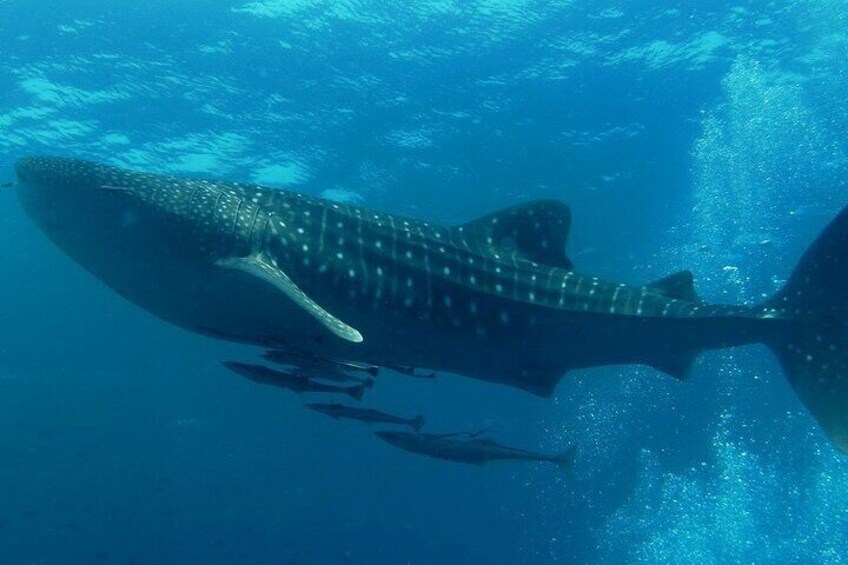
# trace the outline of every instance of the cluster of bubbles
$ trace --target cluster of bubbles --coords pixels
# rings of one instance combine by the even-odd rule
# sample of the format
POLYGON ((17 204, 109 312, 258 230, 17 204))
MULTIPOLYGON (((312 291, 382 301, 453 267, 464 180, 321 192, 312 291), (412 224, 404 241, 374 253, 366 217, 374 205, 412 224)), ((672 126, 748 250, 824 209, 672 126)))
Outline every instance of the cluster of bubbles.
POLYGON ((733 299, 756 300, 775 291, 782 280, 760 278, 759 273, 784 273, 793 253, 782 233, 797 233, 808 224, 816 224, 809 216, 832 216, 844 202, 835 174, 845 170, 846 157, 839 140, 807 103, 803 84, 793 75, 766 68, 755 60, 739 56, 724 81, 725 102, 703 117, 703 131, 693 150, 693 179, 695 203, 691 231, 707 248, 705 270, 723 273, 722 290, 730 293, 733 299))
POLYGON ((791 484, 784 470, 766 463, 734 438, 735 418, 729 413, 722 413, 719 419, 713 441, 715 464, 680 474, 665 473, 652 453, 644 451, 641 460, 643 471, 634 493, 627 503, 614 513, 604 527, 603 560, 652 563, 673 561, 676 555, 698 563, 748 562, 753 563, 788 562, 841 563, 846 550, 844 531, 848 514, 845 503, 848 498, 848 489, 838 483, 841 474, 834 466, 833 455, 824 450, 817 452, 811 466, 816 470, 799 484, 791 484))
MULTIPOLYGON (((784 441, 774 445, 776 450, 793 450, 789 463, 754 448, 743 415, 745 400, 739 400, 742 380, 755 378, 744 354, 734 354, 700 367, 715 377, 714 393, 727 400, 726 409, 716 412, 709 458, 699 468, 669 473, 654 452, 641 452, 641 475, 632 494, 598 531, 601 557, 608 561, 665 562, 683 555, 693 562, 797 562, 842 563, 848 547, 844 532, 848 530, 848 487, 838 477, 844 477, 848 464, 824 439, 809 417, 794 418, 800 408, 787 404, 785 426, 804 439, 798 444, 784 441)), ((724 80, 724 102, 703 116, 703 130, 693 149, 693 213, 686 231, 698 241, 675 242, 667 253, 672 263, 685 257, 702 282, 703 295, 722 297, 725 302, 757 303, 778 289, 800 250, 799 243, 781 235, 802 233, 807 242, 846 201, 841 178, 847 170, 844 149, 821 119, 817 106, 809 104, 803 84, 794 77, 740 56, 724 80)), ((770 387, 783 384, 773 374, 770 387)))
MULTIPOLYGON (((602 562, 672 562, 684 557, 691 562, 797 562, 842 563, 848 552, 848 485, 844 483, 848 461, 831 446, 791 392, 775 363, 766 363, 764 350, 747 349, 701 360, 693 386, 703 398, 699 401, 663 387, 640 371, 621 374, 612 392, 579 381, 561 391, 570 410, 556 419, 565 431, 581 430, 581 455, 591 469, 578 469, 578 489, 593 485, 589 474, 611 477, 610 471, 622 465, 622 453, 637 446, 639 477, 622 504, 594 530, 597 551, 602 562), (704 431, 702 447, 693 438, 692 449, 702 461, 685 468, 668 466, 657 446, 643 437, 652 408, 658 405, 669 413, 696 403, 708 406, 697 425, 704 431)), ((810 90, 825 84, 820 77, 806 80, 771 63, 740 56, 733 61, 723 81, 722 101, 701 117, 702 130, 692 149, 692 211, 678 232, 674 232, 657 263, 695 271, 700 293, 712 302, 756 304, 780 288, 803 249, 845 203, 848 154, 834 122, 848 123, 848 107, 823 106, 810 90)))

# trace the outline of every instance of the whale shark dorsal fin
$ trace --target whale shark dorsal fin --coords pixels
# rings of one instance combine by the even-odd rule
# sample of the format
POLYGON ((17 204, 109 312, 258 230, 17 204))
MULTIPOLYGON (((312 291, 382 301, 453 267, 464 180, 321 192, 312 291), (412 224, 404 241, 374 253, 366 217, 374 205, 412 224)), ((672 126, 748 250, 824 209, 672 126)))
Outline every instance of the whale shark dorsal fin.
POLYGON ((285 294, 299 306, 305 310, 335 335, 343 339, 356 343, 363 342, 363 337, 359 331, 343 322, 325 310, 301 290, 283 271, 260 256, 253 255, 248 257, 223 259, 216 262, 219 266, 235 269, 251 274, 269 283, 285 294))
POLYGON ((648 284, 646 288, 669 298, 684 300, 692 302, 702 302, 695 289, 694 284, 694 278, 691 271, 685 270, 673 274, 648 284))
POLYGON ((472 241, 490 253, 505 254, 517 258, 571 270, 574 266, 564 252, 570 228, 571 218, 570 208, 564 203, 553 200, 539 200, 508 208, 472 221, 455 228, 467 241, 472 241))

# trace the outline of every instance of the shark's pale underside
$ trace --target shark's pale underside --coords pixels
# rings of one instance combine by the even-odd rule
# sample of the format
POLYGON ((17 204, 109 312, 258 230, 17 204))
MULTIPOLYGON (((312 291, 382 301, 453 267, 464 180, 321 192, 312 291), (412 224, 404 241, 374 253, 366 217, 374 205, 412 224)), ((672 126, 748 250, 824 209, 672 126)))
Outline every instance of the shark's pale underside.
POLYGON ((511 385, 547 397, 569 369, 638 362, 683 379, 700 351, 763 342, 777 354, 796 392, 836 445, 848 452, 848 211, 843 210, 804 255, 782 292, 755 307, 706 304, 696 295, 690 273, 682 272, 641 287, 606 281, 576 271, 564 252, 571 218, 567 205, 552 200, 521 204, 459 226, 447 227, 266 187, 140 173, 78 160, 50 157, 28 157, 17 162, 18 194, 25 210, 58 247, 124 297, 161 318, 194 331, 243 342, 310 352, 317 356, 391 366, 423 367, 511 385))

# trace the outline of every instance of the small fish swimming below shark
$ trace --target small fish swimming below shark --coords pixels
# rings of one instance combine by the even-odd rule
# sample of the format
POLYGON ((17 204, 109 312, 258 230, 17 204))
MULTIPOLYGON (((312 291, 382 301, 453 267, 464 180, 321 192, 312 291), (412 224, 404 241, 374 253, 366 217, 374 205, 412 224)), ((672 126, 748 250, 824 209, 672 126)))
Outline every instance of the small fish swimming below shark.
POLYGON ((311 378, 340 382, 356 382, 367 383, 372 387, 374 382, 372 378, 362 377, 352 373, 363 373, 368 375, 375 376, 380 372, 378 367, 336 360, 318 358, 284 350, 272 350, 263 352, 262 357, 269 362, 296 369, 298 373, 311 378))
POLYGON ((578 445, 573 444, 563 454, 553 456, 533 452, 500 444, 490 438, 481 438, 476 434, 469 434, 465 437, 461 434, 433 434, 392 431, 379 431, 374 434, 384 441, 403 450, 424 455, 433 458, 481 466, 492 461, 514 461, 551 462, 565 472, 572 473, 578 445))
POLYGON ((274 363, 317 371, 331 371, 340 376, 352 372, 363 372, 373 376, 377 376, 381 368, 403 375, 423 379, 434 379, 437 375, 433 372, 422 372, 413 367, 397 366, 378 366, 365 363, 354 362, 338 359, 322 358, 299 351, 289 350, 270 350, 262 353, 263 358, 274 363))
POLYGON ((549 397, 567 371, 614 364, 642 364, 684 380, 701 351, 763 343, 776 354, 799 398, 838 448, 848 453, 848 240, 848 208, 839 213, 805 252, 783 289, 757 306, 706 304, 695 292, 692 275, 687 270, 644 285, 626 285, 581 273, 564 253, 572 215, 564 203, 549 200, 524 203, 463 224, 448 227, 268 187, 143 173, 84 161, 52 157, 27 157, 16 162, 16 192, 25 211, 58 247, 115 291, 158 317, 195 332, 259 346, 304 351, 319 358, 348 360, 387 367, 416 367, 500 383, 549 397))
POLYGON ((418 368, 403 366, 386 366, 385 368, 399 374, 420 379, 435 379, 437 376, 436 372, 428 371, 421 372, 418 368))
POLYGON ((366 364, 334 359, 322 358, 311 355, 307 353, 289 350, 269 350, 262 354, 263 358, 273 363, 303 367, 310 366, 317 368, 322 368, 328 366, 333 366, 345 371, 356 372, 362 372, 372 376, 378 376, 381 367, 366 364))
POLYGON ((305 406, 311 410, 324 414, 336 419, 343 418, 369 423, 393 424, 409 426, 416 431, 420 431, 426 422, 422 415, 418 415, 412 418, 404 418, 396 416, 374 409, 347 406, 337 403, 310 403, 305 406))
POLYGON ((344 387, 319 383, 307 377, 295 373, 275 370, 259 365, 228 361, 221 363, 228 369, 256 383, 270 385, 297 393, 335 393, 346 394, 357 400, 361 400, 368 385, 364 383, 352 386, 344 387))

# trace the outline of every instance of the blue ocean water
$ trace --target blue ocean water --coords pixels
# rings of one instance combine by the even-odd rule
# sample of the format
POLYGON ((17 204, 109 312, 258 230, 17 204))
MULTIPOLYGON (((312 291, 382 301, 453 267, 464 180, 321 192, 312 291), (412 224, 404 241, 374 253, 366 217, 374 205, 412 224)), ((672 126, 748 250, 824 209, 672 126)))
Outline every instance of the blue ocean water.
MULTIPOLYGON (((154 172, 264 183, 445 223, 460 222, 530 198, 556 198, 571 204, 574 218, 568 251, 579 270, 637 285, 685 268, 694 270, 700 294, 711 302, 754 303, 778 289, 809 242, 848 200, 845 181, 848 164, 848 1, 655 3, 642 1, 438 0, 415 2, 300 0, 141 2, 0 0, 0 181, 13 179, 13 160, 35 152, 82 158, 154 172)), ((219 342, 176 329, 125 302, 55 249, 23 214, 12 189, 0 192, 0 563, 848 563, 848 458, 836 451, 801 405, 768 350, 758 347, 704 354, 685 384, 645 368, 617 367, 572 372, 551 400, 446 374, 435 381, 382 379, 368 399, 405 415, 423 412, 436 430, 493 428, 504 442, 555 453, 578 441, 581 447, 573 478, 541 465, 467 467, 410 455, 375 440, 366 427, 304 411, 299 398, 242 380, 220 367, 218 360, 255 356, 255 349, 219 342)))

